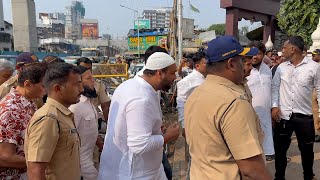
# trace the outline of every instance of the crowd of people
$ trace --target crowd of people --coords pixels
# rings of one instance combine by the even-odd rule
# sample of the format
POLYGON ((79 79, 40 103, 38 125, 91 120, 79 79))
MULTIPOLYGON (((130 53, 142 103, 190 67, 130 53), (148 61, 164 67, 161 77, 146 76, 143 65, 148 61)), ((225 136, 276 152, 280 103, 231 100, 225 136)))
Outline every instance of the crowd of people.
POLYGON ((233 36, 220 36, 208 43, 208 47, 193 54, 186 55, 178 67, 166 50, 158 46, 152 46, 145 52, 145 66, 135 77, 124 82, 117 87, 111 99, 107 95, 105 86, 98 80, 93 78, 92 69, 92 61, 86 58, 79 58, 74 66, 55 56, 47 56, 41 63, 33 53, 22 53, 17 57, 15 66, 9 61, 0 59, 0 179, 11 180, 27 179, 34 180, 50 179, 91 180, 148 180, 154 179, 161 180, 172 179, 172 170, 163 146, 178 139, 180 133, 186 140, 186 146, 189 151, 189 158, 187 179, 197 180, 214 179, 245 179, 268 180, 273 179, 266 167, 266 161, 275 161, 275 180, 284 180, 287 162, 291 160, 287 156, 293 131, 297 138, 302 160, 303 174, 305 180, 315 179, 313 169, 314 156, 313 145, 317 140, 316 133, 320 128, 319 108, 320 94, 320 49, 313 51, 311 60, 304 52, 305 46, 303 39, 299 36, 292 36, 284 44, 280 55, 275 51, 267 51, 263 42, 253 41, 244 48, 233 36), (169 90, 178 76, 182 78, 177 84, 177 105, 178 117, 177 122, 167 127, 163 127, 163 113, 160 105, 161 93, 169 90), (99 120, 107 121, 107 131, 104 140, 99 135, 99 120))

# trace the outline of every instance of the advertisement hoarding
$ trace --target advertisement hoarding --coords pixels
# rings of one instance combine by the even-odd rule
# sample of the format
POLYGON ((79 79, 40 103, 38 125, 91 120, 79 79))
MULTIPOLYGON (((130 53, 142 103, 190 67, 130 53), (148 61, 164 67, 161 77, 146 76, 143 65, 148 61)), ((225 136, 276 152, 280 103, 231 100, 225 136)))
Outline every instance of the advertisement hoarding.
MULTIPOLYGON (((143 36, 145 37, 140 37, 140 53, 143 54, 144 54, 145 50, 149 48, 151 46, 159 46, 166 49, 167 41, 167 36, 143 36)), ((128 48, 129 52, 134 53, 132 54, 137 54, 138 52, 138 37, 128 37, 128 48)))
POLYGON ((96 23, 83 23, 81 24, 82 30, 82 38, 87 39, 98 39, 99 37, 98 24, 96 23))

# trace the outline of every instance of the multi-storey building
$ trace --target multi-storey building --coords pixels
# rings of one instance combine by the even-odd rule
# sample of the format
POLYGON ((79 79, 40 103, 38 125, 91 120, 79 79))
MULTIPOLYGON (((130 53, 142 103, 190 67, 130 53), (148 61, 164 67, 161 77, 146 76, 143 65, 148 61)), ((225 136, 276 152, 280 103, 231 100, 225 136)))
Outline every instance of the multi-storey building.
POLYGON ((150 21, 150 27, 151 29, 160 28, 169 28, 170 24, 170 17, 172 10, 172 8, 160 8, 158 9, 144 10, 142 16, 143 14, 143 19, 149 19, 150 21))
POLYGON ((72 5, 66 7, 65 10, 65 38, 70 39, 81 39, 81 28, 80 19, 83 19, 85 15, 85 9, 82 2, 78 1, 72 1, 72 5))

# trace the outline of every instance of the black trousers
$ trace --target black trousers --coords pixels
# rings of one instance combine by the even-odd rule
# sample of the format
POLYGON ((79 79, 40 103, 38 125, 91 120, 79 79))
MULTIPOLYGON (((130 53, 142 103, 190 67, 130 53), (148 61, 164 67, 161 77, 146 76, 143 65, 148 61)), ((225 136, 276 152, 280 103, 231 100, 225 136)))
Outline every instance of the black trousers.
POLYGON ((289 149, 291 142, 291 137, 293 132, 295 132, 297 138, 298 144, 299 149, 301 153, 302 164, 304 173, 304 180, 310 180, 314 177, 313 170, 314 154, 313 149, 315 137, 314 124, 313 120, 313 116, 309 116, 297 113, 293 113, 290 118, 290 120, 282 120, 275 124, 274 135, 275 159, 275 166, 276 170, 275 177, 276 180, 285 180, 285 172, 287 164, 287 150, 289 149))

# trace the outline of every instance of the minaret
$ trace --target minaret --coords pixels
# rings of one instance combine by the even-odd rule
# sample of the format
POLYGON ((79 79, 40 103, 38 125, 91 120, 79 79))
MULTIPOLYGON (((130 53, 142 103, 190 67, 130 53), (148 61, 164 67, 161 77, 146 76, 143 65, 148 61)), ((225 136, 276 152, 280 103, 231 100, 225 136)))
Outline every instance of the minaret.
POLYGON ((320 49, 320 19, 319 17, 319 22, 315 31, 312 33, 311 38, 313 43, 309 50, 309 52, 311 52, 315 50, 316 49, 320 49))

